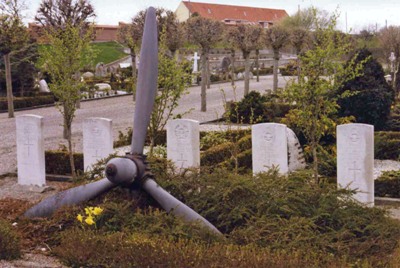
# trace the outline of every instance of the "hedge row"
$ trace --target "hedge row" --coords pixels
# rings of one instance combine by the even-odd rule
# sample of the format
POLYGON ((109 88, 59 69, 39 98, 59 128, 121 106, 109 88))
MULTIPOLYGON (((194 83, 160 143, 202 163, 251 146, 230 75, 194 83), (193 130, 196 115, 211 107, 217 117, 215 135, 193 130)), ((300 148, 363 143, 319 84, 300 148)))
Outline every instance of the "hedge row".
POLYGON ((374 144, 375 154, 375 158, 385 160, 383 159, 399 160, 400 158, 400 132, 385 132, 381 131, 383 132, 375 132, 374 144))
POLYGON ((202 153, 201 158, 201 162, 202 166, 214 166, 220 163, 224 162, 232 157, 236 157, 241 153, 246 150, 251 149, 251 133, 241 138, 236 142, 227 142, 213 147, 209 149, 202 153))
MULTIPOLYGON (((53 95, 42 95, 44 96, 24 97, 17 97, 13 99, 14 108, 17 109, 25 108, 42 105, 50 104, 54 104, 55 100, 53 95)), ((8 109, 8 105, 7 98, 0 98, 0 111, 5 111, 8 109)))
MULTIPOLYGON (((64 151, 45 151, 46 174, 53 174, 64 175, 71 174, 71 171, 69 161, 69 156, 68 152, 64 151)), ((75 168, 77 172, 83 172, 84 168, 83 159, 83 154, 81 153, 74 153, 74 156, 75 168)))
POLYGON ((400 198, 400 171, 387 171, 382 174, 379 178, 375 180, 375 196, 383 197, 400 198))

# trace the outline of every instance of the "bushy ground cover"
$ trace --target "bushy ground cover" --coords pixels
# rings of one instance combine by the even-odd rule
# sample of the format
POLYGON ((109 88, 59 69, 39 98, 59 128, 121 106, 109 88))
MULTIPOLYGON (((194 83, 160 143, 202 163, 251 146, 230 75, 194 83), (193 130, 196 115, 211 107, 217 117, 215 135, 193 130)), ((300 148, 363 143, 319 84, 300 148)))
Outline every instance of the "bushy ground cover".
POLYGON ((308 171, 294 173, 288 176, 281 176, 275 170, 255 176, 249 174, 239 175, 224 169, 215 169, 211 172, 204 168, 200 173, 189 170, 183 174, 175 173, 171 164, 164 159, 150 159, 155 177, 159 184, 213 223, 224 235, 220 236, 208 232, 196 223, 188 223, 161 210, 156 202, 136 187, 129 189, 118 188, 85 204, 60 210, 52 218, 27 220, 17 216, 27 207, 25 202, 18 213, 7 211, 15 206, 0 206, 1 215, 9 215, 7 224, 17 220, 22 244, 26 250, 42 245, 50 248, 52 253, 71 267, 280 267, 395 267, 400 264, 400 223, 388 217, 386 212, 377 208, 365 208, 351 199, 351 192, 337 189, 335 185, 321 179, 319 183, 314 181, 308 171), (77 219, 78 214, 85 215, 85 207, 102 207, 103 212, 93 218, 92 225, 77 219))

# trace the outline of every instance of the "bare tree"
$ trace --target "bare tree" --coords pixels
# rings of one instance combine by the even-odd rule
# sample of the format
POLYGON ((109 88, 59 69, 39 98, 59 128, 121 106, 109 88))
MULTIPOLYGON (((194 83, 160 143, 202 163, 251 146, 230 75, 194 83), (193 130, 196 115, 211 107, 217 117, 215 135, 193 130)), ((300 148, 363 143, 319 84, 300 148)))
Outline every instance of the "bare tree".
POLYGON ((69 25, 73 27, 80 27, 82 35, 87 28, 88 28, 90 24, 89 20, 95 18, 95 12, 93 7, 88 0, 42 0, 36 15, 35 19, 39 24, 43 26, 57 31, 60 29, 65 29, 66 26, 69 25))
POLYGON ((249 80, 250 66, 250 55, 251 51, 256 50, 259 46, 262 39, 262 28, 259 26, 241 24, 236 27, 230 28, 228 32, 228 39, 234 46, 242 51, 243 57, 245 60, 245 74, 244 78, 245 86, 244 93, 246 96, 249 92, 249 84, 250 78, 249 80))
POLYGON ((290 30, 290 34, 289 39, 290 37, 290 42, 294 49, 297 57, 297 73, 298 79, 300 76, 300 71, 301 71, 299 58, 300 54, 304 48, 306 48, 309 41, 309 34, 308 30, 305 29, 300 27, 295 27, 290 30))
POLYGON ((283 27, 279 25, 276 25, 266 30, 266 41, 267 45, 271 47, 273 50, 273 57, 274 61, 273 70, 273 91, 276 91, 278 86, 278 69, 280 56, 280 52, 281 48, 283 48, 289 40, 289 32, 283 27))
POLYGON ((223 31, 223 25, 220 21, 215 21, 202 17, 196 16, 189 19, 186 24, 186 31, 189 41, 199 46, 201 51, 201 111, 207 111, 206 102, 206 94, 207 72, 207 59, 210 48, 214 45, 221 40, 223 31))
POLYGON ((18 0, 1 0, 0 5, 0 53, 3 57, 5 65, 6 83, 7 92, 8 108, 8 115, 10 118, 14 117, 13 95, 12 84, 11 69, 10 56, 12 52, 21 48, 22 48, 28 39, 27 31, 25 26, 23 25, 20 13, 22 8, 18 0))
MULTIPOLYGON (((134 84, 136 80, 136 58, 141 42, 141 38, 143 34, 144 24, 146 14, 146 10, 142 10, 137 13, 132 19, 131 24, 125 24, 120 28, 118 33, 119 41, 130 49, 130 54, 132 62, 132 75, 134 84)), ((158 34, 159 39, 164 29, 168 38, 165 45, 169 50, 173 56, 177 50, 182 46, 183 42, 183 37, 184 35, 182 26, 179 22, 174 12, 161 8, 156 8, 156 14, 159 36, 158 34)))

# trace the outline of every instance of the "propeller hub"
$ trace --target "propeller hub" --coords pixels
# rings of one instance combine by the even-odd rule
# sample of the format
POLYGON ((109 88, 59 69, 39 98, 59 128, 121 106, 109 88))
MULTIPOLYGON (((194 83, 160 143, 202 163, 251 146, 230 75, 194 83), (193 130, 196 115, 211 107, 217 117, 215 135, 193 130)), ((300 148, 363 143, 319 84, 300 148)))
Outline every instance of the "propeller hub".
POLYGON ((131 185, 135 180, 138 174, 138 170, 137 166, 134 162, 127 158, 112 158, 106 165, 105 173, 108 180, 113 183, 115 184, 122 185, 131 185))

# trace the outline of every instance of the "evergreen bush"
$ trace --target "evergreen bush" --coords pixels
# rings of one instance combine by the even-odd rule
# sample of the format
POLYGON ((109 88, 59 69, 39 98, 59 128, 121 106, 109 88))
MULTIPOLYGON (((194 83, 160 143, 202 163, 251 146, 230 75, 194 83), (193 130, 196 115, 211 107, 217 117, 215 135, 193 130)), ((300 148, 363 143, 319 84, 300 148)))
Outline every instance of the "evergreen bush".
POLYGON ((375 125, 375 130, 382 130, 389 116, 392 103, 394 100, 394 92, 385 80, 382 66, 371 56, 371 52, 366 49, 361 49, 358 53, 355 62, 358 63, 364 61, 363 70, 363 74, 344 83, 337 93, 341 94, 348 90, 351 94, 347 97, 339 99, 338 103, 340 106, 339 114, 342 116, 354 116, 357 123, 363 123, 375 125))
POLYGON ((20 238, 7 221, 0 219, 0 260, 4 259, 9 260, 18 258, 21 254, 20 238))

